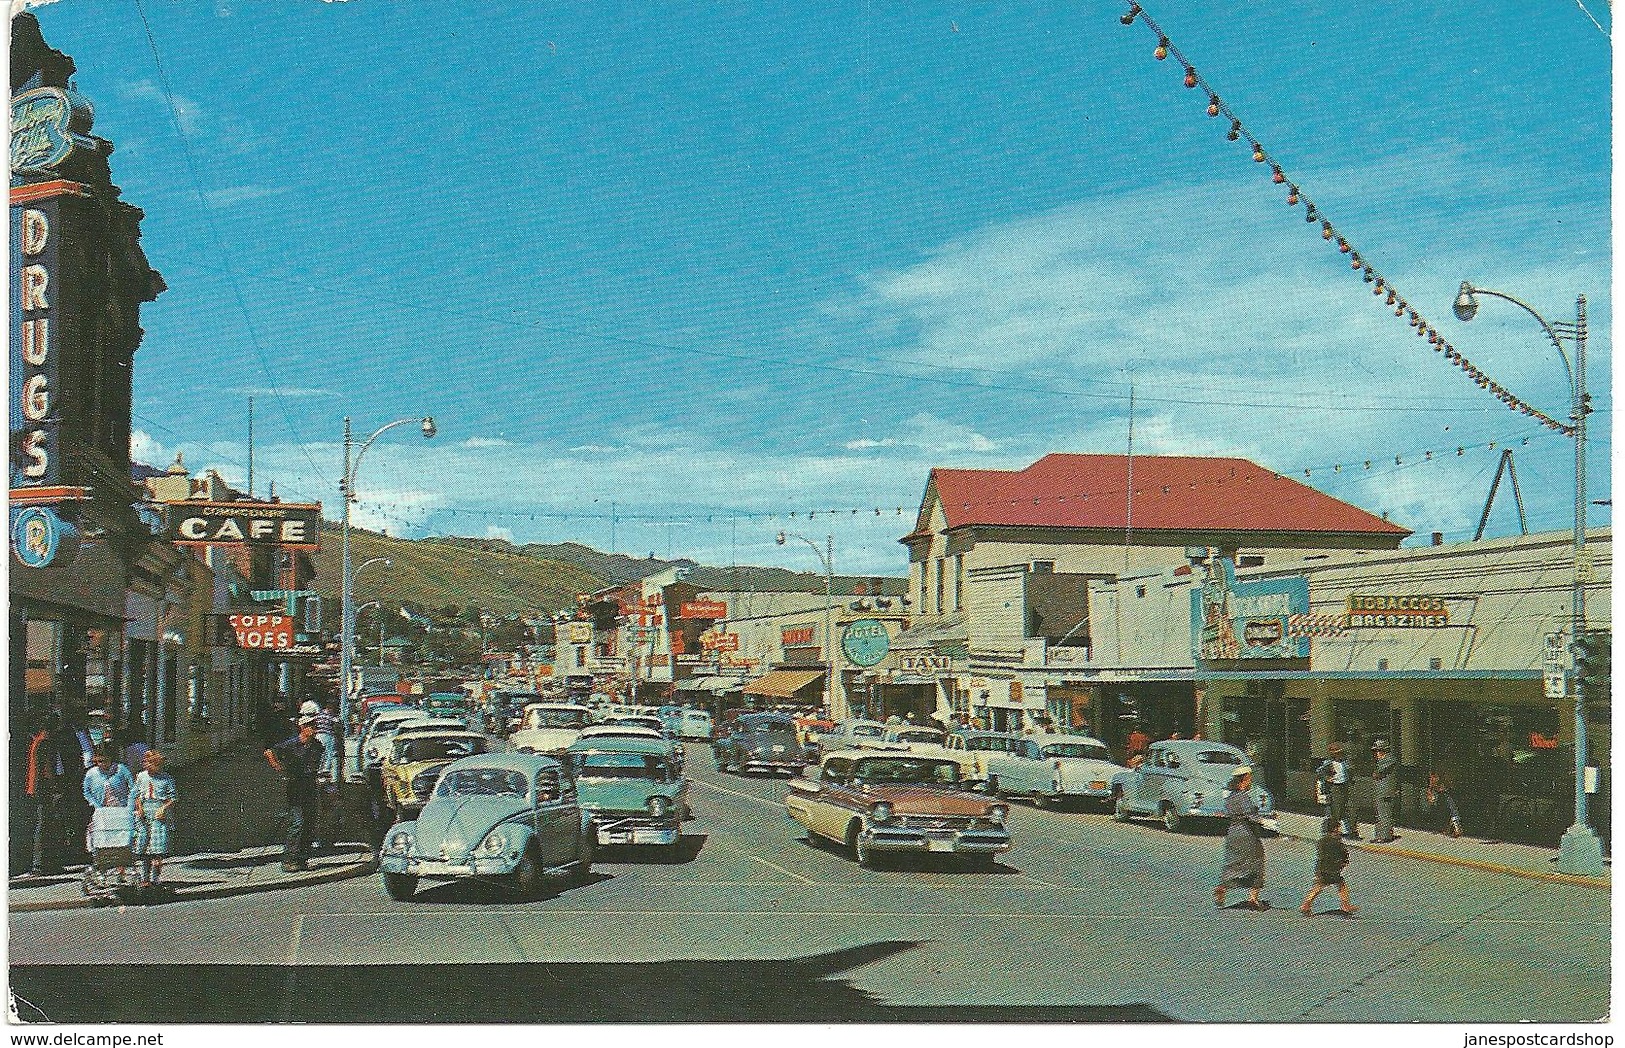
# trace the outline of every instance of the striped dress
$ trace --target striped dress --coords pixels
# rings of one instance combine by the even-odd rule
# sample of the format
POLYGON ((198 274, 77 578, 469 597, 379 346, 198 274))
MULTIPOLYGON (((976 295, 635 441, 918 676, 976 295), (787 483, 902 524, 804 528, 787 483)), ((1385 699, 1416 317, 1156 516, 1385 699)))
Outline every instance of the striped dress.
POLYGON ((136 854, 151 856, 168 856, 170 847, 169 837, 173 819, 173 805, 164 806, 166 802, 173 802, 177 796, 175 781, 169 773, 162 771, 155 774, 143 770, 136 778, 131 802, 137 813, 136 854), (155 815, 160 809, 164 813, 160 816, 155 815))

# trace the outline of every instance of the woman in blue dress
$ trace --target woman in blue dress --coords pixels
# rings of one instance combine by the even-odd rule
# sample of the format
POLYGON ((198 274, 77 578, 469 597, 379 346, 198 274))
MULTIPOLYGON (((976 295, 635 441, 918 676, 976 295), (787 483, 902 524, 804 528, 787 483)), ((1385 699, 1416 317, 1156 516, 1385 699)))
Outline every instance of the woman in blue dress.
POLYGON ((140 885, 145 887, 157 884, 161 877, 163 861, 170 851, 169 837, 172 824, 172 811, 177 798, 176 784, 172 776, 163 769, 164 759, 162 753, 150 748, 143 756, 144 769, 135 779, 131 802, 136 818, 136 853, 140 859, 140 885))
POLYGON ((1262 841, 1262 833, 1264 820, 1250 791, 1251 769, 1243 765, 1235 771, 1229 783, 1225 808, 1228 824, 1224 846, 1225 865, 1220 884, 1213 893, 1218 906, 1225 906, 1229 888, 1245 888, 1250 892, 1246 907, 1255 910, 1267 909, 1269 904, 1260 901, 1259 896, 1263 885, 1265 857, 1262 841))

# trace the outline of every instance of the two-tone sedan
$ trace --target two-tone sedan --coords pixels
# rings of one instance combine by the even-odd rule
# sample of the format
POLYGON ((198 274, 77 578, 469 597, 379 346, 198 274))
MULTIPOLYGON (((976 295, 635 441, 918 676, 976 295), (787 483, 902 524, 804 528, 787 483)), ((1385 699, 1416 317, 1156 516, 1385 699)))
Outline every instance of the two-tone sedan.
POLYGON ((662 740, 609 736, 586 737, 573 744, 564 756, 575 779, 579 805, 592 816, 598 845, 653 845, 674 846, 680 844, 682 822, 692 817, 688 796, 688 785, 679 767, 672 762, 667 744, 662 740))
MULTIPOLYGON (((1234 746, 1201 740, 1167 740, 1151 744, 1140 766, 1117 774, 1112 781, 1114 819, 1124 822, 1137 815, 1159 817, 1169 831, 1178 832, 1190 819, 1224 819, 1228 783, 1236 769, 1248 763, 1245 753, 1234 746)), ((1267 818, 1274 817, 1273 800, 1264 788, 1255 786, 1251 791, 1260 812, 1267 818)))
POLYGON ((1113 803, 1112 780, 1129 769, 1111 762, 1109 751, 1104 743, 1092 737, 1072 735, 1047 735, 1024 737, 983 735, 973 741, 989 742, 1009 740, 1008 747, 997 746, 975 750, 981 772, 988 781, 991 793, 1026 797, 1036 804, 1058 807, 1070 801, 1088 801, 1105 807, 1113 803))
POLYGON ((506 883, 522 896, 533 897, 550 881, 586 881, 596 844, 589 815, 580 808, 571 778, 557 760, 536 754, 502 753, 466 757, 444 768, 434 791, 415 820, 398 822, 386 832, 380 865, 383 886, 393 900, 411 900, 420 880, 487 879, 506 883))
POLYGON ((444 768, 462 758, 487 752, 487 740, 484 735, 468 731, 440 730, 420 731, 408 726, 396 734, 391 742, 390 753, 381 766, 385 803, 394 812, 396 821, 414 818, 428 800, 444 768))
POLYGON ((815 778, 793 779, 786 803, 789 816, 807 828, 810 838, 823 838, 846 848, 860 864, 871 868, 885 855, 942 853, 962 856, 978 867, 991 867, 1012 842, 1006 824, 1009 811, 1007 805, 965 789, 957 761, 902 752, 850 750, 826 754, 815 778))

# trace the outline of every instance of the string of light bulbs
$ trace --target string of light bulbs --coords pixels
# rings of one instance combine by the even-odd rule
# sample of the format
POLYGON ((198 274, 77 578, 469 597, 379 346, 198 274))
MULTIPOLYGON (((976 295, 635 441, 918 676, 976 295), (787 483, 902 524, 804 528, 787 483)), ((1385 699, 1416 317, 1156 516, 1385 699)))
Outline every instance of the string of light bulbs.
POLYGON ((1139 22, 1156 34, 1157 43, 1152 55, 1158 62, 1173 57, 1184 72, 1184 87, 1201 91, 1208 101, 1206 111, 1209 117, 1229 120, 1228 140, 1245 142, 1252 150, 1252 161, 1269 169, 1274 184, 1286 187, 1288 207, 1304 204, 1306 224, 1319 223, 1322 239, 1350 259, 1350 269, 1372 287, 1372 294, 1398 318, 1406 318, 1409 326, 1449 363, 1459 369, 1481 389, 1485 390, 1510 409, 1531 417, 1549 429, 1572 437, 1575 426, 1559 421, 1513 394, 1474 364, 1439 332, 1331 221, 1248 128, 1139 2, 1131 2, 1119 21, 1126 27, 1139 22))

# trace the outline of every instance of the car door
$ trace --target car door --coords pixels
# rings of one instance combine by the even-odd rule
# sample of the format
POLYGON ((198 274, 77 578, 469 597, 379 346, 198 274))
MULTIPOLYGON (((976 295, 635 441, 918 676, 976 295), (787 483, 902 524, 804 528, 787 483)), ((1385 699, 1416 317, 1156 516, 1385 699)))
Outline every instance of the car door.
POLYGON ((1156 782, 1160 781, 1157 771, 1157 766, 1164 758, 1164 751, 1160 749, 1150 749, 1145 754, 1142 762, 1129 779, 1125 794, 1125 799, 1131 809, 1138 811, 1155 810, 1155 803, 1152 799, 1156 782))
POLYGON ((1024 794, 1047 793, 1053 778, 1048 774, 1049 766, 1041 757, 1038 745, 1034 740, 1020 740, 1013 746, 1008 763, 1010 779, 1009 790, 1024 794))
POLYGON ((558 768, 540 768, 534 775, 534 824, 537 843, 545 866, 556 867, 572 860, 575 851, 576 811, 573 790, 567 798, 558 768))

